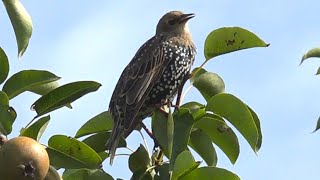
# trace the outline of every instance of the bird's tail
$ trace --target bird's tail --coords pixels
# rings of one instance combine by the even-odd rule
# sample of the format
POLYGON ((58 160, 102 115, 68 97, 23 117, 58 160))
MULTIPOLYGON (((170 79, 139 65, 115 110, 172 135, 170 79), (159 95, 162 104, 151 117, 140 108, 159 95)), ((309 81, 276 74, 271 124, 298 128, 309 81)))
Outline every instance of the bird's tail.
POLYGON ((116 124, 116 125, 113 129, 111 133, 110 137, 106 145, 109 155, 110 159, 110 165, 112 165, 115 155, 116 151, 119 141, 120 140, 123 133, 123 129, 124 130, 122 126, 118 124, 116 124))

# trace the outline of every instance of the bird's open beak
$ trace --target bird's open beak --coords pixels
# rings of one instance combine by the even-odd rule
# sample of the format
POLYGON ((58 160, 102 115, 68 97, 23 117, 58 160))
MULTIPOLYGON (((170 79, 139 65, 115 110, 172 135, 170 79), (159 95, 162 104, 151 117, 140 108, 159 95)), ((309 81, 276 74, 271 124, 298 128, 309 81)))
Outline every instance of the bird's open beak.
POLYGON ((180 16, 179 23, 184 23, 190 19, 196 16, 195 15, 194 13, 189 13, 191 14, 183 14, 180 16))

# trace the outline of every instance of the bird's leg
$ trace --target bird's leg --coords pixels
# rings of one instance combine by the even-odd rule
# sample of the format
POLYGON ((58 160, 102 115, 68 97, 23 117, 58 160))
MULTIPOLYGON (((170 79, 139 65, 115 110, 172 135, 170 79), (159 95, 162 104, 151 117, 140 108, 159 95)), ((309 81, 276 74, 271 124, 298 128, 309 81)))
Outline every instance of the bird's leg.
POLYGON ((153 139, 154 143, 154 148, 153 149, 155 149, 157 147, 159 147, 159 144, 152 132, 149 130, 143 122, 140 123, 141 126, 146 132, 150 137, 151 138, 153 139))
POLYGON ((188 74, 184 79, 182 82, 182 83, 178 89, 177 97, 176 102, 175 109, 179 109, 181 104, 181 100, 182 102, 181 97, 183 88, 188 79, 190 78, 191 74, 188 74))

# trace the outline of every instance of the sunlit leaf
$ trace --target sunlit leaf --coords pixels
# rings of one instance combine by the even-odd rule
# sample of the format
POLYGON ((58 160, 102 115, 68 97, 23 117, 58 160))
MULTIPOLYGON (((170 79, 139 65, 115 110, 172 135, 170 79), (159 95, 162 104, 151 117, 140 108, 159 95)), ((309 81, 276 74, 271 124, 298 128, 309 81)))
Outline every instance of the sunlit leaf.
POLYGON ((213 167, 202 167, 193 171, 182 178, 180 179, 183 180, 240 180, 240 178, 235 174, 227 170, 221 168, 213 167))
POLYGON ((218 119, 213 118, 209 116, 205 116, 195 123, 194 128, 198 128, 202 130, 210 137, 211 141, 215 143, 227 156, 233 164, 235 163, 238 157, 240 152, 239 143, 237 137, 230 127, 229 128, 225 122, 218 119))
POLYGON ((10 100, 11 99, 20 94, 31 89, 42 85, 51 82, 56 81, 61 78, 52 73, 47 71, 37 70, 23 70, 11 76, 5 83, 2 90, 7 93, 7 94, 10 100))
POLYGON ((41 97, 32 105, 32 109, 33 109, 37 112, 37 116, 35 118, 62 107, 66 105, 71 103, 81 97, 91 92, 93 92, 99 89, 101 85, 101 84, 98 83, 93 81, 78 81, 61 86, 51 91, 45 95, 41 97))
POLYGON ((12 24, 16 37, 18 48, 18 57, 21 57, 27 48, 32 32, 32 21, 30 16, 24 7, 19 0, 3 0, 6 9, 12 24))
POLYGON ((5 53, 1 47, 0 48, 0 84, 2 84, 6 79, 8 75, 9 71, 9 64, 8 59, 5 53))
MULTIPOLYGON (((194 123, 193 117, 188 109, 180 108, 173 114, 174 124, 174 133, 173 142, 172 155, 170 161, 170 165, 173 165, 177 156, 182 152, 186 150, 187 148, 188 143, 192 127, 194 123)), ((170 170, 173 167, 171 166, 170 170)))
POLYGON ((147 151, 144 146, 140 144, 140 147, 134 152, 130 155, 129 160, 129 168, 133 173, 139 170, 146 170, 149 166, 151 161, 150 160, 149 155, 147 151))
POLYGON ((217 162, 217 155, 215 149, 209 136, 201 129, 197 129, 197 130, 192 131, 190 137, 188 145, 194 150, 201 156, 208 166, 216 166, 217 162))
POLYGON ((84 143, 74 138, 69 137, 62 135, 54 135, 49 139, 47 151, 49 155, 50 160, 50 164, 58 168, 64 168, 71 169, 84 168, 95 169, 99 167, 102 162, 102 160, 98 154, 94 150, 84 143))
POLYGON ((26 136, 35 139, 37 141, 39 141, 48 124, 50 120, 50 116, 46 116, 41 118, 32 124, 32 125, 25 129, 23 129, 20 135, 21 136, 26 136))
POLYGON ((246 104, 245 104, 239 99, 233 95, 225 93, 221 93, 209 99, 206 109, 208 111, 214 112, 216 114, 223 117, 227 120, 240 132, 250 145, 255 152, 259 149, 257 147, 259 140, 259 133, 256 125, 251 113, 246 104))
POLYGON ((259 136, 258 137, 258 141, 256 147, 256 151, 257 151, 261 148, 262 142, 262 134, 261 130, 260 121, 256 113, 248 106, 247 107, 249 110, 252 116, 258 131, 259 136))
POLYGON ((14 109, 8 105, 2 104, 0 104, 0 133, 7 135, 11 133, 12 131, 12 126, 17 116, 17 115, 14 109))
POLYGON ((266 47, 270 44, 267 44, 256 35, 253 33, 247 30, 240 27, 225 27, 214 30, 207 37, 205 41, 204 49, 204 53, 206 60, 208 60, 214 57, 224 54, 240 50, 245 49, 256 47, 266 47))
POLYGON ((217 94, 221 93, 225 91, 225 85, 221 77, 220 78, 217 74, 209 72, 205 72, 199 76, 194 80, 193 85, 194 86, 199 90, 202 95, 206 100, 207 101, 212 97, 217 94))
MULTIPOLYGON (((86 138, 81 142, 83 142, 88 145, 94 150, 97 152, 102 152, 106 150, 106 144, 110 137, 111 133, 112 132, 101 132, 94 134, 86 138)), ((119 142, 117 147, 126 147, 126 140, 125 142, 124 138, 121 138, 119 142)))
POLYGON ((184 104, 180 107, 183 108, 188 109, 192 115, 194 120, 196 121, 202 117, 206 114, 205 109, 205 105, 201 104, 197 102, 189 102, 184 104))
POLYGON ((108 174, 104 171, 101 169, 92 169, 92 170, 82 168, 84 169, 69 169, 65 170, 62 176, 63 180, 113 180, 112 176, 108 174))
POLYGON ((304 54, 300 63, 301 64, 307 59, 313 57, 318 57, 319 59, 320 55, 320 48, 314 48, 310 50, 305 54, 304 54))
POLYGON ((196 67, 198 68, 194 68, 191 73, 190 80, 191 84, 193 84, 196 78, 197 79, 201 74, 202 76, 202 74, 207 72, 204 68, 196 67))
POLYGON ((113 120, 111 114, 107 111, 106 111, 97 115, 86 122, 77 132, 75 136, 77 138, 90 134, 102 132, 108 131, 112 129, 113 125, 113 120))
POLYGON ((192 152, 185 150, 187 151, 184 151, 180 154, 177 157, 173 168, 172 177, 171 179, 173 180, 177 180, 177 179, 182 177, 186 175, 195 169, 200 165, 200 162, 195 162, 195 161, 191 153, 192 152))

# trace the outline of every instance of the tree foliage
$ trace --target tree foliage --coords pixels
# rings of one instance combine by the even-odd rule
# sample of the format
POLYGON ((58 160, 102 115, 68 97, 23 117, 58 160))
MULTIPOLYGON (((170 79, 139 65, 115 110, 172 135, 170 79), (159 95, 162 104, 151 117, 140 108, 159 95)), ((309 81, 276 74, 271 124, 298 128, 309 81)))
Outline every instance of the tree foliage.
MULTIPOLYGON (((154 112, 152 118, 152 131, 160 146, 150 155, 144 145, 140 145, 128 158, 128 164, 132 174, 132 179, 198 179, 235 180, 240 179, 236 174, 216 166, 218 159, 215 148, 220 148, 229 159, 231 163, 236 163, 240 152, 240 147, 238 138, 234 131, 236 128, 247 141, 255 153, 260 149, 262 142, 262 134, 260 126, 260 121, 257 115, 248 105, 232 94, 225 92, 225 84, 219 75, 204 69, 206 63, 218 56, 240 50, 257 47, 267 47, 268 45, 255 34, 241 27, 224 27, 212 31, 206 39, 204 49, 205 60, 201 66, 193 69, 190 79, 190 85, 182 96, 182 100, 186 96, 189 89, 195 87, 204 98, 206 102, 188 102, 175 109, 168 107, 166 113, 158 111, 154 112), (203 161, 196 161, 191 153, 190 148, 200 155, 206 166, 199 166, 203 161)), ((14 108, 10 106, 10 101, 22 93, 28 91, 42 95, 31 106, 37 114, 20 132, 20 136, 27 136, 39 141, 42 135, 50 121, 50 113, 70 104, 85 95, 98 90, 101 84, 93 81, 80 81, 68 83, 60 86, 58 82, 60 77, 46 70, 22 70, 9 77, 9 61, 4 51, 0 47, 0 82, 3 86, 0 92, 0 132, 5 135, 10 134, 17 115, 14 108)), ((110 113, 105 111, 88 120, 76 133, 74 137, 68 137, 64 135, 53 135, 45 145, 50 158, 51 171, 56 173, 56 169, 64 168, 63 180, 84 179, 114 179, 108 173, 103 170, 102 162, 108 159, 105 145, 109 137, 113 122, 110 113)), ((32 22, 31 18, 21 3, 17 0, 6 0, 3 1, 15 32, 18 49, 18 57, 21 57, 27 48, 32 32, 32 22)), ((119 142, 119 149, 128 146, 124 138, 119 142)), ((312 57, 314 53, 310 53, 304 58, 312 57)))

